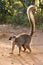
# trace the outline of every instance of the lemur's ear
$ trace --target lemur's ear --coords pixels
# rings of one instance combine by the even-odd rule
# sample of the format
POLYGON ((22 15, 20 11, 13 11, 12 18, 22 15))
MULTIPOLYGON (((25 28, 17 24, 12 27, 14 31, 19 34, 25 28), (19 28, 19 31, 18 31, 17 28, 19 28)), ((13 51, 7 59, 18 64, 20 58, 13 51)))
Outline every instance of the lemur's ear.
POLYGON ((16 38, 16 36, 12 36, 12 38, 16 38))

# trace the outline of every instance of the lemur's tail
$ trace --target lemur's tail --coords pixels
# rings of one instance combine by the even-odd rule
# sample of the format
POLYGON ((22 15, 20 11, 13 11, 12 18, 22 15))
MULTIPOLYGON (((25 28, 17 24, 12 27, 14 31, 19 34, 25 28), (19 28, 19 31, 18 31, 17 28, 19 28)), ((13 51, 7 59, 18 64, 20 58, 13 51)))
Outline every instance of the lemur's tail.
POLYGON ((36 9, 36 6, 34 5, 30 5, 27 9, 27 14, 31 27, 31 31, 30 36, 32 36, 35 31, 35 19, 32 11, 34 10, 32 9, 36 9))
POLYGON ((16 38, 16 36, 12 36, 8 39, 11 40, 14 38, 16 38))

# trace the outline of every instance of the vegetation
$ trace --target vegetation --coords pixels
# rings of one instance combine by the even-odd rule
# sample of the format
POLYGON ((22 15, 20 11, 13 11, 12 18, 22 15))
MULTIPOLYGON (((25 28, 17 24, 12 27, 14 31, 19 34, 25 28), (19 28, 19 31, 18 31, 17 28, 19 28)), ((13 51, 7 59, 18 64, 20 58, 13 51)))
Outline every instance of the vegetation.
POLYGON ((37 11, 34 12, 35 20, 36 18, 36 23, 37 27, 42 28, 43 30, 43 1, 41 0, 0 0, 0 24, 10 24, 17 25, 21 25, 26 26, 24 25, 28 26, 29 24, 27 17, 26 11, 28 6, 32 4, 37 4, 35 5, 39 6, 39 10, 38 8, 37 11))

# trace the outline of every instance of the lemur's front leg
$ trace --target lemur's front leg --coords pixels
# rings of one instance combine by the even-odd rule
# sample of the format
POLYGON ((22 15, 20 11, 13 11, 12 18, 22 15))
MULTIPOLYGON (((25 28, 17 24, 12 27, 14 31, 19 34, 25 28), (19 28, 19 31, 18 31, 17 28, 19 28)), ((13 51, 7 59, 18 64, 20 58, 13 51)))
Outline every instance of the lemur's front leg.
POLYGON ((10 54, 13 54, 13 52, 15 45, 13 41, 12 46, 12 52, 11 50, 10 54))

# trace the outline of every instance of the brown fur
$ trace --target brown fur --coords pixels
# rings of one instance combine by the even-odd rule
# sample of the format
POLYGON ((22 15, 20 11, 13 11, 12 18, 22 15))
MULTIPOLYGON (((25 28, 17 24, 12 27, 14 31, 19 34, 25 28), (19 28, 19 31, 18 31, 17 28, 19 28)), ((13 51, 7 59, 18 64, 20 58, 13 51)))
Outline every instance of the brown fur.
POLYGON ((27 9, 27 13, 28 17, 31 27, 31 31, 30 35, 26 34, 22 34, 17 36, 12 36, 12 38, 10 37, 9 40, 11 40, 13 38, 15 38, 15 39, 12 44, 12 52, 13 54, 14 47, 16 44, 19 48, 19 54, 20 56, 21 46, 25 49, 24 50, 25 52, 26 48, 31 52, 30 44, 32 36, 35 30, 35 22, 34 17, 32 11, 33 8, 34 10, 35 6, 33 5, 29 6, 27 9))

